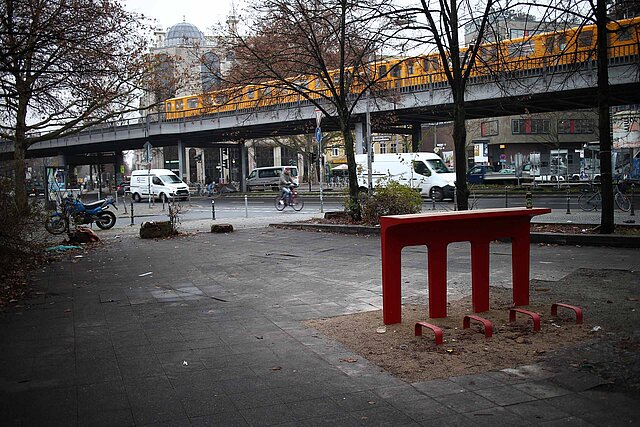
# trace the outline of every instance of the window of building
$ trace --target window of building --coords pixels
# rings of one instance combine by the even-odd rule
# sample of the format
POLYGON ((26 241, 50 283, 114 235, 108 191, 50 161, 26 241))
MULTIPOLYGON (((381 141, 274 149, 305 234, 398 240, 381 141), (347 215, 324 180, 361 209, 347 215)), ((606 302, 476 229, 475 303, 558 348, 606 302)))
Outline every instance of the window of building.
POLYGON ((546 134, 550 133, 550 120, 546 119, 513 119, 512 122, 512 134, 546 134))
POLYGON ((494 136, 499 134, 498 127, 498 123, 497 119, 492 121, 484 122, 481 123, 481 134, 483 137, 490 136, 494 136))
POLYGON ((563 134, 589 134, 594 133, 594 124, 593 120, 587 119, 564 119, 558 121, 558 133, 563 134))
POLYGON ((332 147, 331 149, 331 153, 332 157, 339 157, 340 155, 340 151, 339 147, 332 147))
POLYGON ((395 153, 399 152, 397 150, 397 143, 393 142, 390 145, 390 151, 391 153, 395 153))
POLYGON ((379 144, 380 154, 384 154, 388 152, 387 151, 386 142, 380 142, 379 144))

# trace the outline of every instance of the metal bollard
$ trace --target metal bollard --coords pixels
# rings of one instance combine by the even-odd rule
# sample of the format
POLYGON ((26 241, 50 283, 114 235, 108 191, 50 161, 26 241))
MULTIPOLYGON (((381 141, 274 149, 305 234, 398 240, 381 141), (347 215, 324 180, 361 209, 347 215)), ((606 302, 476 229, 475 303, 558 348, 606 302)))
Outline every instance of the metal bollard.
POLYGON ((432 199, 432 210, 436 211, 434 210, 436 210, 436 205, 435 200, 432 196, 431 201, 432 199))
POLYGON ((212 219, 214 220, 216 219, 215 210, 215 201, 213 200, 211 201, 212 211, 212 219))
POLYGON ((131 203, 130 207, 131 215, 131 225, 134 225, 134 204, 132 200, 131 203))
POLYGON ((161 198, 162 202, 162 211, 166 210, 165 209, 165 197, 163 197, 161 198))
POLYGON ((571 214, 570 209, 570 188, 567 188, 567 196, 566 201, 567 199, 567 205, 566 214, 571 214))
POLYGON ((245 212, 245 218, 248 218, 248 206, 247 195, 244 196, 245 212))
POLYGON ((528 209, 532 209, 533 207, 533 199, 531 191, 527 191, 525 198, 526 202, 526 208, 528 209))
POLYGON ((505 187, 505 208, 508 208, 508 188, 510 187, 506 186, 505 187))
POLYGON ((631 201, 630 216, 635 216, 634 201, 634 194, 635 184, 632 184, 631 187, 631 201))

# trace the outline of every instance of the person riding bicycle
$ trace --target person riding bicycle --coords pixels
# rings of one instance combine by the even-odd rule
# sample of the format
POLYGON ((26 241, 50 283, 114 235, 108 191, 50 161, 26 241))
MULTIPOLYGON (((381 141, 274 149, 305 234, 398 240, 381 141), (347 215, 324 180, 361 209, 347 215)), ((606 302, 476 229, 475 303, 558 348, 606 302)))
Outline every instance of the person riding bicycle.
POLYGON ((279 180, 279 185, 282 197, 286 204, 291 204, 292 195, 293 195, 291 188, 295 187, 295 183, 292 178, 290 173, 290 169, 288 167, 284 167, 279 180))

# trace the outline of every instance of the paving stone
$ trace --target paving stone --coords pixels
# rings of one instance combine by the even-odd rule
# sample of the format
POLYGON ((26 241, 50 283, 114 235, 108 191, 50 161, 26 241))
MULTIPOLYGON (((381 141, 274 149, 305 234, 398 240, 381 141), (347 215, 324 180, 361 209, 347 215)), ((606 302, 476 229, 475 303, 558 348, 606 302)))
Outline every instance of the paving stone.
POLYGON ((465 390, 472 391, 480 389, 483 389, 495 387, 505 384, 494 376, 485 374, 475 374, 473 375, 468 375, 453 377, 449 378, 449 380, 464 387, 465 390))
POLYGON ((509 385, 476 390, 475 392, 498 405, 503 406, 516 404, 529 401, 536 400, 536 397, 530 395, 509 385))
POLYGON ((531 419, 524 418, 507 410, 507 408, 499 407, 493 407, 485 409, 469 412, 464 414, 468 419, 472 421, 475 426, 485 426, 489 427, 500 426, 509 426, 526 425, 530 423, 531 419))
POLYGON ((433 397, 442 396, 452 394, 462 393, 467 391, 463 386, 447 379, 440 380, 436 380, 424 382, 416 383, 412 384, 414 388, 428 396, 433 397))
POLYGON ((554 420, 570 416, 571 415, 544 400, 535 401, 520 403, 509 406, 505 408, 510 412, 518 415, 529 422, 541 422, 554 420))
POLYGON ((537 398, 543 399, 555 397, 565 395, 571 393, 571 391, 565 388, 557 386, 548 381, 541 381, 537 382, 530 382, 519 384, 512 385, 513 387, 525 393, 533 396, 537 398))
POLYGON ((465 413, 480 409, 487 409, 496 406, 496 404, 473 392, 463 392, 461 393, 450 394, 433 397, 436 401, 460 413, 465 413))

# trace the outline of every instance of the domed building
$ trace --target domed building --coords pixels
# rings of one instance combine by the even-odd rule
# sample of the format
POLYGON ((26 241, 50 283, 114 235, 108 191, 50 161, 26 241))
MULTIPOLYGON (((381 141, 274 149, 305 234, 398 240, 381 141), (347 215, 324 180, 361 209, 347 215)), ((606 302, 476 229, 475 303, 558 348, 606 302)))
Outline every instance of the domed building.
POLYGON ((195 25, 185 22, 181 22, 169 28, 164 43, 165 47, 176 46, 192 46, 205 44, 205 36, 195 25))
MULTIPOLYGON (((146 110, 147 120, 155 121, 161 118, 164 100, 175 97, 201 93, 215 89, 220 83, 220 77, 230 69, 234 56, 222 48, 216 37, 205 35, 197 26, 189 23, 184 19, 166 30, 159 29, 154 32, 154 41, 151 51, 157 60, 155 81, 161 83, 160 87, 150 88, 145 91, 140 100, 140 107, 146 110)), ((172 169, 189 182, 203 182, 206 176, 216 180, 237 180, 239 171, 235 171, 230 167, 224 171, 221 166, 223 158, 229 164, 239 164, 239 150, 191 148, 164 147, 154 154, 153 167, 172 169), (184 169, 180 171, 180 162, 184 169)), ((138 169, 146 167, 141 151, 136 153, 133 169, 138 169)), ((237 23, 233 14, 227 21, 229 25, 237 23)))

